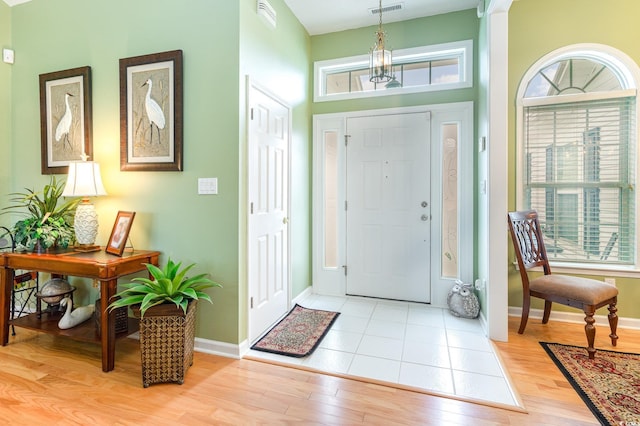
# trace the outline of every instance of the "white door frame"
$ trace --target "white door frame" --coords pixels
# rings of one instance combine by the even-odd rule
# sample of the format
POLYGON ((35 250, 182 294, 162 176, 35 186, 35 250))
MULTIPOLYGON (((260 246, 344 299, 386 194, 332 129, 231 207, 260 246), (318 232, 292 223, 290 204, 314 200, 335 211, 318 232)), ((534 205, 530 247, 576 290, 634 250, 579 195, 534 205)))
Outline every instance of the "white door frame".
MULTIPOLYGON (((247 149, 245 155, 245 164, 249 165, 249 160, 252 134, 250 129, 251 125, 251 109, 254 102, 252 98, 252 92, 258 91, 285 107, 288 111, 287 148, 288 153, 286 160, 288 162, 287 183, 287 193, 286 198, 288 217, 288 226, 291 230, 292 217, 291 206, 291 144, 292 122, 292 113, 291 106, 276 95, 264 86, 247 76, 246 79, 246 96, 247 106, 246 111, 247 115, 246 119, 247 149)), ((252 335, 251 322, 252 307, 251 309, 251 283, 248 282, 250 275, 251 262, 256 260, 250 258, 249 246, 251 237, 249 224, 251 213, 250 207, 252 200, 250 199, 252 192, 250 186, 250 182, 247 169, 246 190, 245 194, 246 198, 245 223, 246 235, 245 248, 247 258, 245 276, 247 280, 247 310, 248 314, 247 321, 247 337, 249 340, 252 335)), ((286 290, 287 308, 283 315, 284 317, 291 307, 291 281, 292 277, 291 256, 291 232, 287 232, 287 249, 286 253, 287 259, 287 288, 286 290)), ((265 331, 273 324, 264 324, 261 331, 265 331)))
MULTIPOLYGON (((386 115, 421 112, 431 112, 431 167, 432 175, 431 184, 432 222, 431 239, 431 305, 441 307, 446 307, 446 297, 453 283, 453 279, 442 277, 441 270, 442 235, 438 225, 442 220, 442 191, 440 183, 442 174, 442 124, 455 122, 460 124, 459 129, 460 134, 458 156, 459 173, 458 184, 459 215, 458 220, 458 252, 460 261, 458 263, 458 278, 466 282, 473 282, 474 278, 474 172, 474 143, 473 102, 456 103, 326 114, 313 115, 313 167, 312 272, 314 293, 339 296, 346 295, 346 284, 343 267, 345 252, 343 245, 338 245, 338 264, 336 268, 324 268, 324 239, 323 160, 324 156, 323 135, 328 131, 338 132, 338 169, 344 178, 346 172, 345 168, 344 141, 347 119, 354 117, 386 115)), ((338 219, 337 230, 340 235, 344 235, 345 226, 344 215, 339 215, 342 219, 338 219)), ((344 205, 345 197, 344 188, 339 184, 338 195, 338 205, 344 205)))

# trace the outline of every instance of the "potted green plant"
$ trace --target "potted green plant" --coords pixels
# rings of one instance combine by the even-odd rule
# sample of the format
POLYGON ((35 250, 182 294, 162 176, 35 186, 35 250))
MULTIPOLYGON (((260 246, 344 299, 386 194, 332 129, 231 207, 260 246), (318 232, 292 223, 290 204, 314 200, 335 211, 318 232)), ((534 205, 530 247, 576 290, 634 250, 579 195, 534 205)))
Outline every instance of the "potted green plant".
POLYGON ((131 307, 134 315, 140 318, 140 339, 143 385, 146 389, 151 383, 177 382, 183 384, 186 371, 193 361, 193 352, 195 337, 195 314, 198 300, 212 301, 209 295, 202 290, 222 285, 211 280, 204 273, 187 278, 186 273, 196 264, 192 264, 181 269, 182 263, 176 263, 169 259, 163 268, 150 264, 145 264, 152 278, 138 277, 133 279, 131 283, 124 284, 124 289, 114 296, 115 300, 109 305, 108 310, 124 307, 131 307))
POLYGON ((56 180, 54 175, 41 192, 26 188, 26 192, 20 193, 12 193, 10 200, 13 204, 2 209, 4 213, 17 213, 26 217, 16 222, 12 230, 18 250, 42 251, 56 245, 66 248, 75 242, 75 232, 73 226, 73 220, 76 208, 81 199, 74 199, 59 203, 61 197, 64 190, 65 182, 56 180))

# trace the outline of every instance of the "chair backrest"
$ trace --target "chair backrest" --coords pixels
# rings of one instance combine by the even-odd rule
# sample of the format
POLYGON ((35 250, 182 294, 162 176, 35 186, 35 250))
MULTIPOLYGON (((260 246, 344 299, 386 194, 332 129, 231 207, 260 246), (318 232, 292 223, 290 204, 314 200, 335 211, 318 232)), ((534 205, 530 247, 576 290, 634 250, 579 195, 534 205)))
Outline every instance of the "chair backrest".
POLYGON ((15 242, 12 234, 10 230, 4 226, 0 226, 0 252, 11 252, 15 251, 15 242))
POLYGON ((525 211, 509 212, 508 217, 509 229, 514 246, 519 268, 524 281, 526 274, 526 270, 538 266, 542 266, 545 274, 551 273, 537 212, 533 210, 525 211))

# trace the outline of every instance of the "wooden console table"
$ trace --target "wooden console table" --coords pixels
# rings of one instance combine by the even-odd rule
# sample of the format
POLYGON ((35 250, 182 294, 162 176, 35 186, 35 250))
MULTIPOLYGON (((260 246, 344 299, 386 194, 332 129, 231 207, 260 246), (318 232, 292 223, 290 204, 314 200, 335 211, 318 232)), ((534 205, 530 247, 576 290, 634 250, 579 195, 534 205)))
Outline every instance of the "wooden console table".
MULTIPOLYGON (((71 250, 40 254, 32 253, 0 253, 0 334, 2 347, 8 344, 9 335, 11 294, 15 270, 25 270, 46 272, 57 275, 81 277, 98 280, 100 284, 100 296, 102 301, 109 301, 117 291, 118 278, 137 272, 146 270, 144 263, 158 265, 159 251, 126 251, 121 258, 101 251, 89 252, 79 252, 71 250)), ((115 362, 115 312, 106 311, 101 316, 101 332, 98 338, 94 322, 90 320, 74 328, 61 331, 57 326, 57 321, 47 320, 47 315, 43 315, 40 320, 35 313, 13 320, 14 325, 53 334, 65 336, 79 340, 100 342, 102 349, 102 371, 107 372, 113 370, 115 362)), ((103 310, 108 304, 103 302, 103 310)))

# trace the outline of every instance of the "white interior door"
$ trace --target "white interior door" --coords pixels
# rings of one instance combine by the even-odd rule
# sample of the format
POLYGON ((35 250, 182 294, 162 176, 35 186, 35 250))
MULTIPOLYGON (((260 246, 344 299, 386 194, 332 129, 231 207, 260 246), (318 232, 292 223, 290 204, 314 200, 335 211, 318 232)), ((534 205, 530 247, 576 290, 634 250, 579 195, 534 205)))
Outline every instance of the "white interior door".
POLYGON ((248 154, 248 201, 249 205, 248 230, 248 272, 250 305, 249 334, 250 341, 254 341, 258 337, 288 311, 290 298, 289 281, 289 238, 288 231, 289 179, 290 109, 282 103, 254 85, 250 85, 249 94, 250 108, 248 154))
POLYGON ((347 147, 346 222, 346 262, 347 266, 346 283, 347 294, 430 303, 430 278, 431 272, 430 251, 431 229, 430 172, 430 116, 428 112, 382 116, 351 118, 347 120, 348 143, 347 147))

